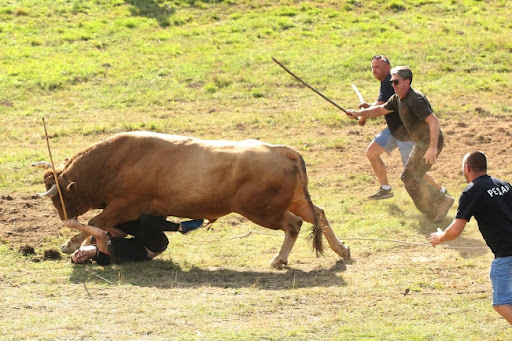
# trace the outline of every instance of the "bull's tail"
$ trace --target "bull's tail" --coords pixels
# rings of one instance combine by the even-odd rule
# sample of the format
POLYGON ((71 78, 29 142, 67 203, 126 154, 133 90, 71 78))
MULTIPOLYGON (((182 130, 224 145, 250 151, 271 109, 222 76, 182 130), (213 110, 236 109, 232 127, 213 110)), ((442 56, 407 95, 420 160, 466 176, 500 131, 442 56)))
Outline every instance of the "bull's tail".
POLYGON ((303 186, 303 190, 304 194, 309 206, 313 212, 314 222, 310 235, 312 242, 313 249, 315 250, 317 256, 323 255, 324 251, 323 246, 323 236, 322 231, 315 207, 311 199, 307 186, 308 181, 305 161, 299 153, 300 161, 300 176, 303 186))

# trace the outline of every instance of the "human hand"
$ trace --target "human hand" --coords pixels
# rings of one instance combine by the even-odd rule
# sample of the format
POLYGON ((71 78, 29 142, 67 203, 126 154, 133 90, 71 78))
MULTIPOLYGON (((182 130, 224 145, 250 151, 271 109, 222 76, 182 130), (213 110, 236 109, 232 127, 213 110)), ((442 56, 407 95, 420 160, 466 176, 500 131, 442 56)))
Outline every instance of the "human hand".
POLYGON ((354 119, 358 119, 358 112, 354 110, 350 109, 347 109, 346 112, 346 114, 349 118, 354 119))
POLYGON ((369 104, 365 102, 361 102, 358 106, 359 110, 361 108, 367 108, 371 106, 369 104))
POLYGON ((429 147, 425 153, 424 157, 423 157, 426 163, 429 164, 434 164, 435 160, 436 162, 437 154, 437 148, 429 147))
POLYGON ((361 116, 359 116, 358 119, 358 125, 363 126, 365 125, 366 119, 365 117, 361 116))
POLYGON ((441 243, 440 239, 444 232, 439 228, 438 227, 437 232, 431 234, 429 238, 429 240, 432 246, 434 247, 437 245, 441 244, 441 243))
POLYGON ((67 219, 69 220, 64 220, 62 221, 64 225, 70 228, 75 228, 80 225, 76 219, 67 219))

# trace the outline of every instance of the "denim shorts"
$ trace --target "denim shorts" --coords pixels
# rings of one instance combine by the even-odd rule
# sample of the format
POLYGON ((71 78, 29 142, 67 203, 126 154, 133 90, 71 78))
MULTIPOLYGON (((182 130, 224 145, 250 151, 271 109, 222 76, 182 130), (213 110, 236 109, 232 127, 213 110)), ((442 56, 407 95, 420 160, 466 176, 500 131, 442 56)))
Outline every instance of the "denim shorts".
POLYGON ((397 148, 399 149, 404 167, 409 158, 409 156, 414 146, 414 141, 402 141, 397 139, 393 137, 388 127, 387 127, 374 138, 375 142, 386 150, 387 153, 389 154, 397 148))
POLYGON ((508 305, 512 304, 512 256, 507 257, 502 257, 496 258, 491 262, 490 277, 493 291, 492 296, 492 305, 508 305))

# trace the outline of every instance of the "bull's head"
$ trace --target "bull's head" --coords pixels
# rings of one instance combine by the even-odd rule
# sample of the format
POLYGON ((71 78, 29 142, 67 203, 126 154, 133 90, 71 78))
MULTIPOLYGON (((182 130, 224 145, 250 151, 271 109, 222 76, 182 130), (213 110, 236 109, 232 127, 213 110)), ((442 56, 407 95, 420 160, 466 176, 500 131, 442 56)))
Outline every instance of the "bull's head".
POLYGON ((46 169, 44 177, 44 183, 46 188, 46 192, 36 194, 41 197, 50 198, 52 201, 59 214, 61 221, 65 219, 64 213, 58 192, 58 189, 54 178, 57 176, 62 195, 66 208, 68 218, 75 218, 86 211, 81 211, 80 202, 77 198, 77 185, 75 182, 71 181, 63 174, 62 170, 55 170, 56 175, 54 176, 54 171, 50 163, 46 162, 35 162, 32 166, 46 169))

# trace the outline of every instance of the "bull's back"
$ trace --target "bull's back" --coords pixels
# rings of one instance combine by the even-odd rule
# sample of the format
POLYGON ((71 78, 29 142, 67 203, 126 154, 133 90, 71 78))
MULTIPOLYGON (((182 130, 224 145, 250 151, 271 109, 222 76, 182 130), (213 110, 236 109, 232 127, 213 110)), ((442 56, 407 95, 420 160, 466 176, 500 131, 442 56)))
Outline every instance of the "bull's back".
POLYGON ((184 144, 180 138, 178 145, 174 142, 162 149, 157 148, 159 164, 159 183, 165 187, 164 193, 174 192, 179 193, 193 190, 198 192, 201 197, 205 195, 232 196, 244 184, 250 182, 253 186, 262 185, 270 183, 277 184, 281 183, 285 177, 295 177, 298 171, 297 153, 288 147, 271 145, 256 140, 234 141, 204 140, 189 138, 184 144))
POLYGON ((103 165, 104 176, 98 179, 103 190, 111 199, 117 197, 135 197, 148 202, 148 212, 169 215, 190 216, 190 212, 201 212, 204 217, 227 214, 242 201, 250 199, 264 201, 273 196, 281 195, 284 202, 289 201, 301 188, 299 176, 301 164, 301 156, 289 147, 272 145, 254 140, 239 141, 203 140, 191 137, 144 132, 130 132, 118 134, 104 141, 104 145, 95 152, 105 159, 103 165))

